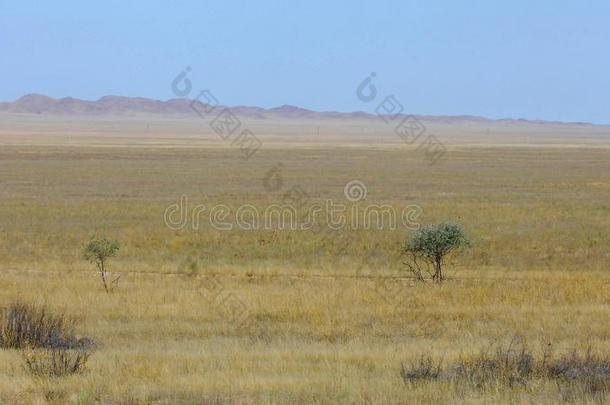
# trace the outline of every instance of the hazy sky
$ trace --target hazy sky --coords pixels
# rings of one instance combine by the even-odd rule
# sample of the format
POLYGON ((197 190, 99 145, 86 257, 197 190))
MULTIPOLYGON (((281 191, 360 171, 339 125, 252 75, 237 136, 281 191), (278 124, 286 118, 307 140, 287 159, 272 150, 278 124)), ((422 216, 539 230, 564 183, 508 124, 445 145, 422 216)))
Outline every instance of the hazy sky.
POLYGON ((610 1, 549 1, 304 1, 98 1, 52 1, 44 2, 0 0, 0 76, 0 100, 12 100, 32 91, 52 96, 96 99, 107 94, 172 99, 171 80, 187 66, 193 67, 190 76, 194 90, 209 88, 223 104, 270 107, 289 103, 317 110, 373 110, 375 105, 358 100, 354 89, 370 72, 376 72, 375 84, 381 96, 394 94, 409 112, 421 114, 470 114, 498 118, 505 117, 610 123, 610 1))

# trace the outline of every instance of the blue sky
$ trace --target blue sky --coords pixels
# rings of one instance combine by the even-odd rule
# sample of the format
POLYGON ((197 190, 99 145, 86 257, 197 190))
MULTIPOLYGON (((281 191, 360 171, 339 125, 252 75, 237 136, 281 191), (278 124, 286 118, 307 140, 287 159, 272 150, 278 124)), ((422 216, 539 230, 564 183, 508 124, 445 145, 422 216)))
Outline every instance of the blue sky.
POLYGON ((209 88, 223 104, 271 107, 287 103, 318 110, 373 110, 376 105, 362 103, 355 95, 356 86, 371 72, 376 72, 375 84, 381 95, 395 95, 409 112, 421 114, 470 114, 496 118, 504 117, 610 123, 610 2, 606 1, 339 1, 115 1, 84 2, 54 1, 44 2, 0 0, 1 100, 12 100, 28 93, 95 99, 108 94, 166 99, 174 97, 169 86, 174 77, 187 66, 193 67, 190 77, 195 90, 209 88))

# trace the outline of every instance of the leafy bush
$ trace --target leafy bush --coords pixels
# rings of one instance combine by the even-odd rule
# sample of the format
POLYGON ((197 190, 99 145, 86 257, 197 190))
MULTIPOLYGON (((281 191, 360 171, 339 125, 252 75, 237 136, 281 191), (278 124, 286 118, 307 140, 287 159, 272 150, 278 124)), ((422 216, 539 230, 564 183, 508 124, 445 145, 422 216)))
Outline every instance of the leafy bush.
POLYGON ((419 281, 424 281, 423 269, 425 264, 425 270, 431 275, 433 280, 440 283, 445 279, 442 270, 445 258, 450 254, 471 245, 471 243, 464 233, 460 225, 452 223, 446 223, 437 225, 429 225, 417 231, 407 242, 401 251, 406 257, 407 262, 403 262, 419 281), (433 272, 429 270, 431 265, 433 268, 433 272))
MULTIPOLYGON (((115 240, 109 240, 105 238, 92 238, 85 247, 83 251, 83 257, 88 261, 95 264, 101 277, 104 288, 107 293, 110 291, 107 280, 107 271, 106 266, 108 259, 109 259, 115 256, 120 248, 119 242, 115 240)), ((111 282, 114 283, 119 279, 117 278, 111 282)))

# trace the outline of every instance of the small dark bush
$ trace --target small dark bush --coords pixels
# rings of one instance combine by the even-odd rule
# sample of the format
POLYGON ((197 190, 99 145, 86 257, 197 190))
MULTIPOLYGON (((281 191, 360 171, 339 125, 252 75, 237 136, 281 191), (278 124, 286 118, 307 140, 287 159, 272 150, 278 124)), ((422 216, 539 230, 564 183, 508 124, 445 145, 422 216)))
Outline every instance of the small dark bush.
POLYGON ((439 378, 441 373, 441 362, 435 363, 430 356, 422 356, 418 362, 407 367, 404 363, 401 366, 401 376, 404 382, 412 382, 435 380, 439 378))
POLYGON ((91 349, 94 345, 91 339, 86 338, 78 339, 73 332, 73 323, 61 315, 50 314, 44 307, 39 307, 21 303, 14 303, 3 312, 0 324, 0 347, 4 348, 21 349, 30 347, 35 348, 71 349, 80 348, 86 348, 91 349))

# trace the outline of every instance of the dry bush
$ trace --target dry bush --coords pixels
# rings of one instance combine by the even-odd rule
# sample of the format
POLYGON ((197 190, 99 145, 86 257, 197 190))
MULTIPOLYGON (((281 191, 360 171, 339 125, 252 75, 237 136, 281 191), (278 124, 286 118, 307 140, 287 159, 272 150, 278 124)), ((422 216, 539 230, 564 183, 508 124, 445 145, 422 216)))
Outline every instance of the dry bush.
POLYGON ((0 325, 0 348, 20 349, 24 360, 26 370, 36 377, 59 377, 82 372, 95 344, 90 338, 77 338, 74 334, 74 324, 62 314, 54 315, 48 312, 45 308, 21 303, 13 303, 3 313, 0 325))
POLYGON ((588 396, 595 396, 603 398, 610 392, 610 360, 609 356, 603 357, 593 354, 590 347, 583 356, 575 351, 569 355, 558 359, 549 363, 546 369, 549 376, 559 381, 562 396, 567 400, 572 400, 583 395, 588 396))
POLYGON ((73 322, 67 320, 63 314, 57 315, 50 314, 45 308, 21 303, 13 303, 3 313, 0 325, 0 347, 5 348, 21 349, 30 347, 35 348, 69 349, 80 348, 92 348, 94 345, 91 339, 85 338, 78 339, 73 332, 74 327, 73 322))
POLYGON ((512 343, 505 348, 500 347, 493 351, 488 350, 471 357, 463 357, 445 369, 441 369, 441 362, 435 364, 431 356, 422 356, 419 362, 408 366, 403 363, 400 374, 404 383, 413 383, 421 381, 450 380, 456 383, 465 382, 479 389, 495 386, 526 387, 534 380, 549 380, 555 382, 566 400, 589 398, 603 399, 610 391, 610 358, 594 354, 589 348, 584 355, 575 351, 555 358, 546 350, 540 358, 536 358, 524 344, 517 349, 512 343))
POLYGON ((485 351, 471 358, 461 358, 451 371, 454 379, 461 380, 465 380, 477 387, 483 387, 499 383, 512 387, 516 385, 526 385, 530 379, 534 376, 535 370, 535 361, 533 356, 525 346, 515 350, 512 343, 506 348, 498 348, 492 353, 485 351))
POLYGON ((26 370, 35 376, 42 377, 61 377, 83 372, 85 365, 91 354, 88 350, 84 349, 73 350, 65 348, 51 348, 49 349, 26 349, 22 350, 22 355, 25 362, 26 370))
POLYGON ((408 366, 404 364, 401 365, 401 376, 404 382, 409 382, 413 383, 423 381, 437 380, 441 374, 441 362, 435 363, 431 356, 421 356, 419 362, 408 366))

